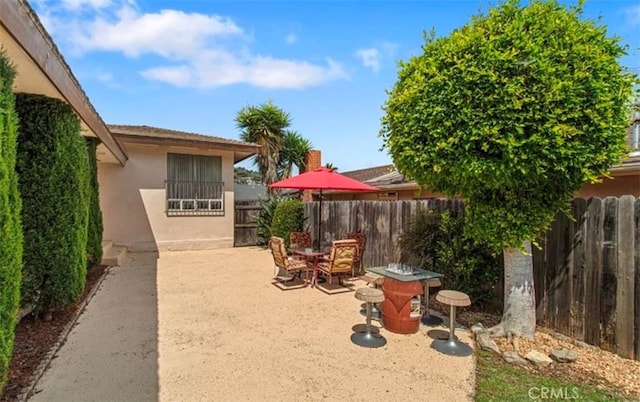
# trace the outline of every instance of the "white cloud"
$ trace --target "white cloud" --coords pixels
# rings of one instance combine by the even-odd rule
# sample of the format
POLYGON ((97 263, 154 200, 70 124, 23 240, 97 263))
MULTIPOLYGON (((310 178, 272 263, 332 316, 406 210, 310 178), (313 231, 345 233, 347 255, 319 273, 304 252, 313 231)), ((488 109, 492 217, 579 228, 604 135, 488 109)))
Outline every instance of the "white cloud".
POLYGON ((181 11, 171 10, 163 10, 158 13, 139 14, 131 7, 127 6, 119 9, 117 21, 108 21, 102 17, 83 26, 80 32, 72 39, 81 51, 99 50, 104 51, 119 51, 130 57, 135 57, 144 54, 154 54, 168 58, 179 58, 194 55, 206 48, 208 39, 242 34, 242 29, 229 19, 218 16, 210 16, 196 13, 188 14, 181 11))
POLYGON ((384 61, 394 57, 397 48, 396 44, 389 42, 382 42, 376 47, 363 48, 359 49, 354 53, 354 57, 358 58, 362 64, 364 66, 372 70, 377 73, 382 67, 384 61))
POLYGON ((381 52, 376 48, 368 48, 364 49, 360 49, 355 52, 355 57, 359 58, 362 63, 365 67, 371 68, 374 72, 378 72, 380 69, 380 64, 381 52))
POLYGON ((288 44, 294 44, 296 43, 298 39, 296 35, 294 34, 290 34, 285 37, 285 42, 288 44))
POLYGON ((70 10, 78 10, 86 6, 91 7, 96 9, 108 7, 111 3, 111 0, 61 0, 61 3, 64 8, 70 10))
MULTIPOLYGON (((208 88, 243 83, 264 88, 279 88, 296 89, 319 85, 330 80, 348 78, 341 65, 329 58, 323 65, 303 60, 280 58, 257 54, 249 48, 250 40, 244 30, 228 17, 210 14, 192 13, 168 9, 146 14, 139 10, 134 0, 60 0, 63 7, 70 4, 80 7, 89 4, 98 7, 108 3, 107 7, 88 15, 87 10, 74 12, 68 7, 64 10, 53 8, 48 2, 42 13, 47 16, 47 24, 58 41, 66 42, 78 56, 91 52, 118 52, 130 58, 156 57, 142 61, 153 60, 153 65, 139 72, 143 77, 182 87, 208 88)), ((284 38, 289 43, 293 43, 298 39, 292 34, 284 38)))
POLYGON ((626 10, 630 20, 632 26, 640 25, 640 4, 637 4, 637 5, 626 10))
POLYGON ((204 58, 191 65, 184 65, 151 68, 140 73, 146 78, 162 81, 181 87, 207 88, 227 85, 244 83, 263 88, 271 88, 298 89, 321 84, 326 81, 336 79, 344 79, 349 78, 340 65, 328 58, 326 67, 312 64, 304 61, 277 59, 271 57, 255 56, 245 59, 241 59, 233 56, 221 55, 221 57, 204 58))

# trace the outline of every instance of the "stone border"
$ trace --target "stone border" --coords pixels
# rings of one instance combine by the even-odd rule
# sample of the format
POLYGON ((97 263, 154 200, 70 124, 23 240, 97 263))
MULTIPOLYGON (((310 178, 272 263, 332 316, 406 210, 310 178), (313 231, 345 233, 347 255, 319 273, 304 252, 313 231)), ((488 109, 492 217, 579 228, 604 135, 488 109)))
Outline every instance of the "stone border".
POLYGON ((103 273, 94 286, 89 292, 86 297, 78 306, 71 319, 62 331, 57 341, 51 349, 47 353, 33 374, 29 384, 21 391, 17 398, 17 402, 26 402, 35 388, 38 382, 41 378, 55 356, 65 342, 69 334, 88 304, 102 284, 112 267, 113 266, 108 266, 103 273))

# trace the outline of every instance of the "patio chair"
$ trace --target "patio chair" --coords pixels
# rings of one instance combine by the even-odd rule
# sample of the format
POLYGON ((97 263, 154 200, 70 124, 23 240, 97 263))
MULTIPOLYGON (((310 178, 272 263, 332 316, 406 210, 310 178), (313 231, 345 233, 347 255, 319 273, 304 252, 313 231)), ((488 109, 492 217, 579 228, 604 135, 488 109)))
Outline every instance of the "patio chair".
POLYGON ((285 279, 278 276, 280 269, 284 270, 288 274, 293 272, 294 276, 286 279, 291 280, 295 279, 296 274, 299 277, 302 271, 310 269, 305 260, 294 257, 288 255, 285 248, 285 240, 279 237, 272 236, 268 242, 268 246, 273 256, 276 271, 275 274, 276 278, 280 280, 285 279))
POLYGON ((291 248, 312 248, 312 240, 310 232, 291 232, 290 235, 290 244, 289 242, 291 248))
POLYGON ((358 252, 354 261, 354 269, 352 272, 352 277, 356 276, 355 275, 355 269, 357 268, 359 274, 363 273, 363 265, 362 258, 364 253, 366 242, 366 235, 360 231, 355 232, 347 233, 347 239, 352 239, 356 240, 358 247, 358 252))
POLYGON ((328 283, 331 284, 333 275, 338 276, 339 283, 342 285, 341 276, 349 274, 353 272, 354 261, 358 252, 357 241, 352 239, 351 239, 333 241, 331 252, 328 259, 324 259, 316 265, 319 271, 319 272, 328 277, 328 283))

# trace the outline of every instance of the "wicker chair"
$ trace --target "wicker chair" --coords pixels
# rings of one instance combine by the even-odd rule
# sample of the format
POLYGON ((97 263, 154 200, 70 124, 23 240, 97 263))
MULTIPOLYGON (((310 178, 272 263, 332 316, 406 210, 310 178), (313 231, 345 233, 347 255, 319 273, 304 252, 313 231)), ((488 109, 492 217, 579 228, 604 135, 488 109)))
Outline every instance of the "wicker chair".
POLYGON ((286 279, 278 275, 280 269, 283 269, 287 274, 294 273, 293 277, 287 278, 287 280, 291 280, 295 279, 295 276, 300 276, 301 272, 309 269, 308 263, 304 260, 289 256, 288 255, 285 248, 285 242, 283 238, 272 236, 268 242, 268 246, 272 253, 276 272, 275 273, 276 278, 280 280, 286 279))
POLYGON ((312 238, 310 232, 290 232, 290 248, 295 244, 297 248, 308 248, 312 247, 312 238))
POLYGON ((357 267, 358 274, 362 274, 363 270, 363 263, 362 258, 364 253, 366 242, 366 235, 360 231, 356 232, 352 232, 347 234, 347 239, 352 239, 356 240, 358 248, 358 252, 354 261, 354 269, 352 272, 352 277, 355 276, 355 270, 357 267))
POLYGON ((348 239, 346 240, 339 240, 333 241, 331 252, 328 259, 322 261, 317 264, 319 272, 329 277, 327 278, 330 285, 334 275, 338 276, 339 282, 342 286, 341 276, 349 274, 353 272, 354 261, 358 252, 357 241, 352 239, 348 239))

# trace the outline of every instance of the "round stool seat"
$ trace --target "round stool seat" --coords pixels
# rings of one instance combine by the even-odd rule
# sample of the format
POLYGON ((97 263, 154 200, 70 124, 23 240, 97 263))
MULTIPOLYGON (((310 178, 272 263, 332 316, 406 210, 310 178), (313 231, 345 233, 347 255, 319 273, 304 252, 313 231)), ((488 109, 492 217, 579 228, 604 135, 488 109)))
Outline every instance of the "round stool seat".
POLYGON ((471 303, 470 297, 466 294, 462 292, 450 290, 440 290, 436 296, 436 300, 444 304, 452 306, 460 307, 469 306, 471 303))
POLYGON ((438 278, 432 278, 434 279, 429 279, 424 281, 426 286, 430 287, 440 287, 441 285, 441 280, 438 278))
POLYGON ((366 272, 361 278, 366 282, 369 284, 380 285, 382 285, 384 281, 384 276, 374 273, 366 272))
POLYGON ((385 298, 382 290, 375 288, 364 287, 357 289, 355 294, 355 298, 362 301, 370 303, 379 303, 383 302, 385 298))

